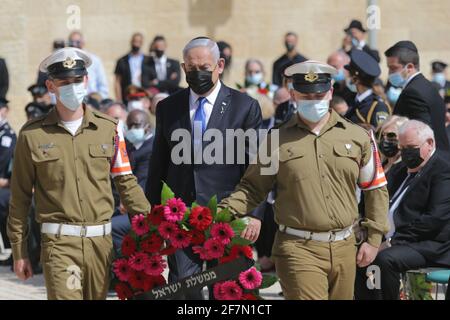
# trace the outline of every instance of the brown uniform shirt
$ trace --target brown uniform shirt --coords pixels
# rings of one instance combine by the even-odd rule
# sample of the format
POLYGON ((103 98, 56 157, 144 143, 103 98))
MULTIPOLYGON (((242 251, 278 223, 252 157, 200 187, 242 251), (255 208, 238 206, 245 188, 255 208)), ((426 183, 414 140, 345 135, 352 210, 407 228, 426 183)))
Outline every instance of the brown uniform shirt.
MULTIPOLYGON (((276 185, 276 198, 274 206, 275 222, 289 227, 304 230, 320 232, 342 229, 353 224, 358 217, 358 205, 356 195, 360 169, 368 163, 373 155, 369 135, 365 130, 341 117, 332 110, 330 118, 318 135, 312 133, 296 114, 291 119, 279 127, 279 147, 278 160, 275 154, 271 155, 273 160, 278 162, 279 168, 277 174, 261 175, 261 168, 269 166, 259 162, 250 165, 233 194, 221 202, 220 207, 228 207, 233 214, 245 215, 264 200, 270 190, 276 185)), ((376 246, 380 245, 382 234, 388 230, 387 216, 389 200, 386 185, 363 193, 365 197, 366 215, 363 225, 368 227, 369 238, 368 242, 376 246)), ((274 133, 269 133, 267 142, 268 146, 274 133)))
POLYGON ((12 246, 14 259, 27 258, 28 214, 33 193, 35 198, 37 223, 64 223, 82 225, 92 225, 105 223, 111 220, 114 204, 110 180, 110 172, 114 177, 114 181, 124 205, 130 214, 147 213, 151 208, 142 190, 129 170, 114 166, 115 161, 123 162, 127 158, 124 142, 119 146, 118 124, 116 120, 86 108, 81 126, 74 136, 62 125, 55 108, 48 115, 32 120, 24 125, 19 135, 14 157, 11 185, 11 194, 8 224, 8 234, 12 246))

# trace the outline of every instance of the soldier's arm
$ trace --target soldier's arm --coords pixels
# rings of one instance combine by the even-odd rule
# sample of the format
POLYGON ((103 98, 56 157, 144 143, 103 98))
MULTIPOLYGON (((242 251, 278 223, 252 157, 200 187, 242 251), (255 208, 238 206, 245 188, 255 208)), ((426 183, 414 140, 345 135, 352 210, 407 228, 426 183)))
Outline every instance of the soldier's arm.
POLYGON ((112 178, 119 193, 121 201, 129 214, 132 215, 141 213, 146 214, 150 211, 150 205, 146 198, 143 190, 139 185, 135 176, 133 175, 128 157, 121 122, 117 126, 115 139, 114 143, 115 147, 115 152, 112 160, 111 173, 112 178))
POLYGON ((276 179, 278 165, 278 157, 272 157, 271 154, 270 149, 261 149, 262 145, 268 148, 271 146, 269 133, 267 140, 262 143, 259 150, 262 152, 263 156, 270 160, 270 162, 260 160, 262 159, 259 155, 257 162, 249 165, 244 175, 232 194, 227 198, 221 201, 218 206, 221 209, 228 208, 232 214, 239 216, 245 215, 257 207, 262 202, 265 200, 268 194, 272 189, 276 179), (275 168, 270 165, 277 161, 275 168), (264 150, 270 150, 267 152, 264 150))
POLYGON ((11 243, 13 253, 13 257, 15 261, 22 259, 28 258, 27 242, 28 234, 28 215, 32 197, 35 178, 35 169, 31 157, 31 152, 25 135, 21 132, 18 139, 14 155, 13 168, 11 180, 11 196, 9 206, 9 214, 7 224, 7 233, 11 243))
POLYGON ((389 197, 386 185, 387 185, 374 137, 370 132, 370 140, 365 143, 363 151, 363 163, 360 170, 359 183, 359 187, 363 190, 365 205, 365 216, 361 225, 368 228, 368 237, 367 242, 371 245, 377 247, 380 245, 382 237, 389 229, 387 216, 389 208, 389 197))

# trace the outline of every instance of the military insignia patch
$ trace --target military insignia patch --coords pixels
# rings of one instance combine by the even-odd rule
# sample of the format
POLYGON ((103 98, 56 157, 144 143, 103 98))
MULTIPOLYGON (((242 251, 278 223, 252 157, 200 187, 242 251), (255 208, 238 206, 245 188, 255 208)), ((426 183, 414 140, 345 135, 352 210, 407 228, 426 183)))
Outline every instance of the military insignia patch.
POLYGON ((317 80, 319 76, 318 75, 318 74, 311 71, 303 77, 307 81, 312 83, 313 82, 317 80))
POLYGON ((72 58, 71 57, 67 57, 63 63, 63 66, 66 68, 71 69, 76 65, 76 61, 72 58))

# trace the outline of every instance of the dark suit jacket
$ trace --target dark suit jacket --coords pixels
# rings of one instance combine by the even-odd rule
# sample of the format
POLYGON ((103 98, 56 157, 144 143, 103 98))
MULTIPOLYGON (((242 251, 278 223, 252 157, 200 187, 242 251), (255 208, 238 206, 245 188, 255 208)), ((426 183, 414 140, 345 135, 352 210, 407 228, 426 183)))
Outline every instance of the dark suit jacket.
POLYGON ((140 148, 136 150, 136 149, 132 143, 127 143, 127 153, 128 153, 131 166, 133 174, 136 176, 139 185, 145 190, 145 185, 146 187, 147 180, 149 173, 149 165, 153 147, 154 135, 150 139, 146 140, 140 148))
POLYGON ((446 151, 450 150, 449 143, 445 130, 445 118, 446 108, 443 100, 434 86, 421 74, 417 74, 402 91, 400 96, 394 108, 394 114, 408 117, 408 118, 422 121, 428 124, 433 130, 435 135, 436 145, 438 149, 446 151))
MULTIPOLYGON (((179 90, 180 89, 179 85, 181 77, 181 73, 180 64, 178 60, 167 58, 166 65, 166 71, 167 79, 163 81, 159 81, 158 85, 154 86, 160 91, 163 92, 167 92, 171 94, 179 90), (170 79, 171 73, 175 73, 177 75, 175 79, 170 79)), ((155 65, 155 61, 153 57, 146 57, 144 62, 146 70, 143 74, 143 86, 146 88, 151 87, 150 82, 155 79, 157 79, 157 74, 155 65)))
POLYGON ((9 76, 8 71, 5 60, 1 58, 0 59, 0 98, 6 98, 6 96, 9 86, 9 76))
MULTIPOLYGON (((165 181, 174 192, 177 197, 181 197, 189 206, 194 200, 205 206, 212 196, 217 195, 219 201, 229 195, 233 190, 246 170, 247 164, 194 164, 175 164, 171 159, 171 153, 173 149, 179 142, 170 140, 174 130, 181 128, 191 131, 191 121, 189 113, 189 89, 184 89, 161 101, 157 109, 155 138, 146 190, 146 195, 152 205, 160 203, 161 199, 160 195, 163 181, 165 181)), ((258 129, 262 123, 260 107, 257 101, 245 94, 232 89, 222 84, 206 129, 214 128, 219 130, 225 136, 225 129, 258 129)), ((224 142, 224 157, 225 155, 225 144, 224 142)))
POLYGON ((400 203, 394 215, 394 222, 396 230, 391 241, 393 245, 407 245, 414 249, 424 256, 429 262, 441 265, 450 265, 450 165, 442 156, 438 150, 421 171, 415 176, 400 203))
MULTIPOLYGON (((129 62, 129 54, 127 54, 119 59, 117 62, 116 67, 114 72, 116 76, 117 75, 120 76, 120 81, 122 94, 122 98, 126 103, 126 90, 128 86, 132 84, 131 73, 129 62)), ((141 79, 142 85, 144 88, 144 79, 147 77, 143 74, 147 71, 144 64, 146 58, 145 56, 142 65, 142 70, 141 79)))

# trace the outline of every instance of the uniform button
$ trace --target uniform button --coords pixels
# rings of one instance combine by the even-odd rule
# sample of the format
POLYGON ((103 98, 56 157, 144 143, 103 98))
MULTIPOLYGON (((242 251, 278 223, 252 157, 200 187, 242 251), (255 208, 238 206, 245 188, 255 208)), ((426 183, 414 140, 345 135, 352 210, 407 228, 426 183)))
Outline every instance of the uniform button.
POLYGON ((322 178, 325 179, 327 177, 324 175, 322 175, 322 178))
POLYGON ((320 156, 319 154, 319 158, 323 158, 324 156, 322 153, 320 156))

